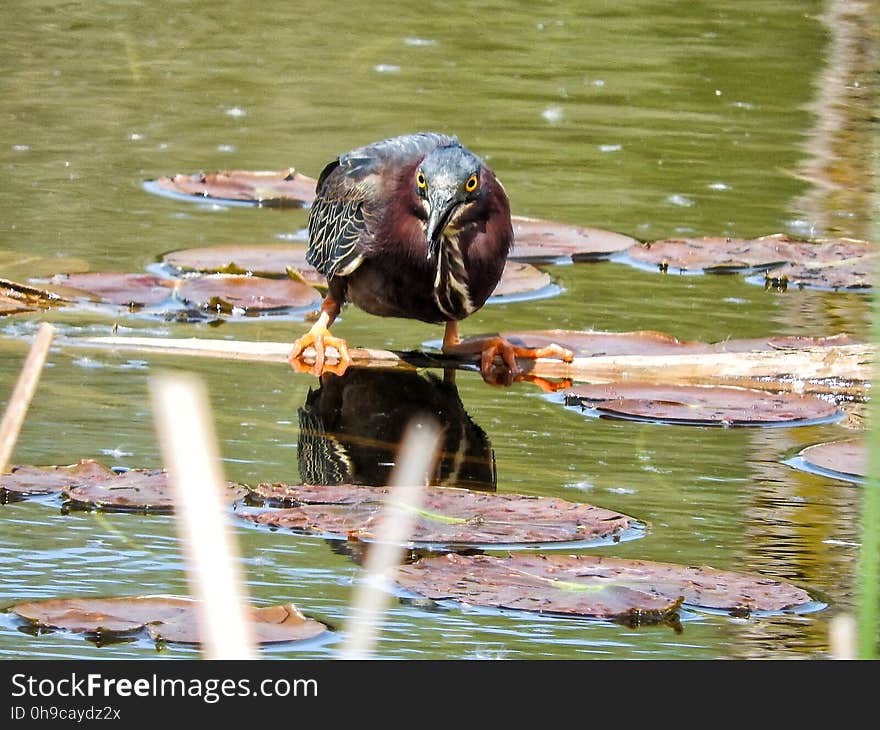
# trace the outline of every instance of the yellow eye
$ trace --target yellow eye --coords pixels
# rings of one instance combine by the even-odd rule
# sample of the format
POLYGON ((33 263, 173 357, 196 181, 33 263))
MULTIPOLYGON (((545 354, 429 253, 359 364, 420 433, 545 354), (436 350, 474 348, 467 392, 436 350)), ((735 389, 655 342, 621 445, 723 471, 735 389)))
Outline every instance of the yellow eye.
POLYGON ((477 188, 478 180, 477 175, 471 175, 466 182, 464 187, 466 192, 473 192, 477 188))
POLYGON ((417 174, 416 179, 417 185, 419 189, 426 189, 426 180, 421 170, 417 174))

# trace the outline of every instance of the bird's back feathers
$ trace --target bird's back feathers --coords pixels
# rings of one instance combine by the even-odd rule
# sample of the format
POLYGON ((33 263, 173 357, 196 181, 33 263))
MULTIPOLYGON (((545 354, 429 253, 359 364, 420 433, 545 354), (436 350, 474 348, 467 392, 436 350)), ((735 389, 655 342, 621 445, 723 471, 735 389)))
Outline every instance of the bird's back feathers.
POLYGON ((384 139, 344 153, 324 168, 318 180, 316 195, 309 217, 309 249, 307 255, 307 261, 328 278, 334 275, 348 275, 359 266, 363 258, 361 245, 368 234, 369 221, 377 214, 377 209, 381 204, 381 185, 378 176, 387 170, 399 169, 423 157, 437 147, 459 145, 457 137, 431 132, 423 132, 384 139))

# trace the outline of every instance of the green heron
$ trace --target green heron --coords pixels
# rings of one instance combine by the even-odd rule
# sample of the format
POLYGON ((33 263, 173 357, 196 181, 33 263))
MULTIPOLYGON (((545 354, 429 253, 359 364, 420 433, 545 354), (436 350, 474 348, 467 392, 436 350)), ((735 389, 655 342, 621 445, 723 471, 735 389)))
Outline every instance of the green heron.
POLYGON ((295 342, 288 359, 293 367, 319 376, 325 372, 343 373, 352 362, 345 340, 330 336, 329 329, 346 300, 374 315, 417 319, 429 323, 446 323, 442 347, 445 353, 469 354, 480 351, 483 378, 498 381, 493 360, 499 355, 511 374, 518 374, 517 358, 558 357, 571 362, 572 352, 555 345, 537 349, 517 347, 497 336, 462 344, 457 323, 482 307, 497 285, 514 239, 507 195, 491 169, 453 136, 425 132, 385 139, 347 152, 327 165, 320 175, 308 222, 309 238, 307 261, 327 277, 329 286, 317 320, 309 332, 295 342), (325 365, 325 347, 334 345, 340 357, 339 365, 325 365), (303 361, 303 352, 311 345, 316 353, 313 367, 303 361))

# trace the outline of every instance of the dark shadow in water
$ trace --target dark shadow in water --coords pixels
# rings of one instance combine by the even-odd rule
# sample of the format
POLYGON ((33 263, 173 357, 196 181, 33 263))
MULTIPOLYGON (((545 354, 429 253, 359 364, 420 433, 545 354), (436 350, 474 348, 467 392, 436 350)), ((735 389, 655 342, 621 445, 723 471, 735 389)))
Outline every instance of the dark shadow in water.
POLYGON ((489 491, 496 490, 496 473, 494 453, 487 435, 468 415, 460 399, 451 370, 442 379, 430 373, 423 375, 416 372, 350 368, 344 375, 327 374, 321 377, 319 389, 310 390, 305 403, 299 410, 298 453, 300 476, 303 483, 318 485, 351 484, 382 486, 388 485, 403 434, 408 424, 430 416, 438 422, 442 430, 442 449, 431 484, 489 491))

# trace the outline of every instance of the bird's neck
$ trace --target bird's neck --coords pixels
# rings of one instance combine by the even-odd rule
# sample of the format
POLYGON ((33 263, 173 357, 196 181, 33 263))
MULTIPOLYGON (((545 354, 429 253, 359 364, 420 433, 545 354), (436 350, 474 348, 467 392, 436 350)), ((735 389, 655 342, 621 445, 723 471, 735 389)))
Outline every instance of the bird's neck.
POLYGON ((465 262, 460 231, 445 233, 434 262, 435 272, 433 284, 433 298, 440 311, 451 320, 459 320, 465 318, 477 309, 471 297, 468 271, 465 262))

